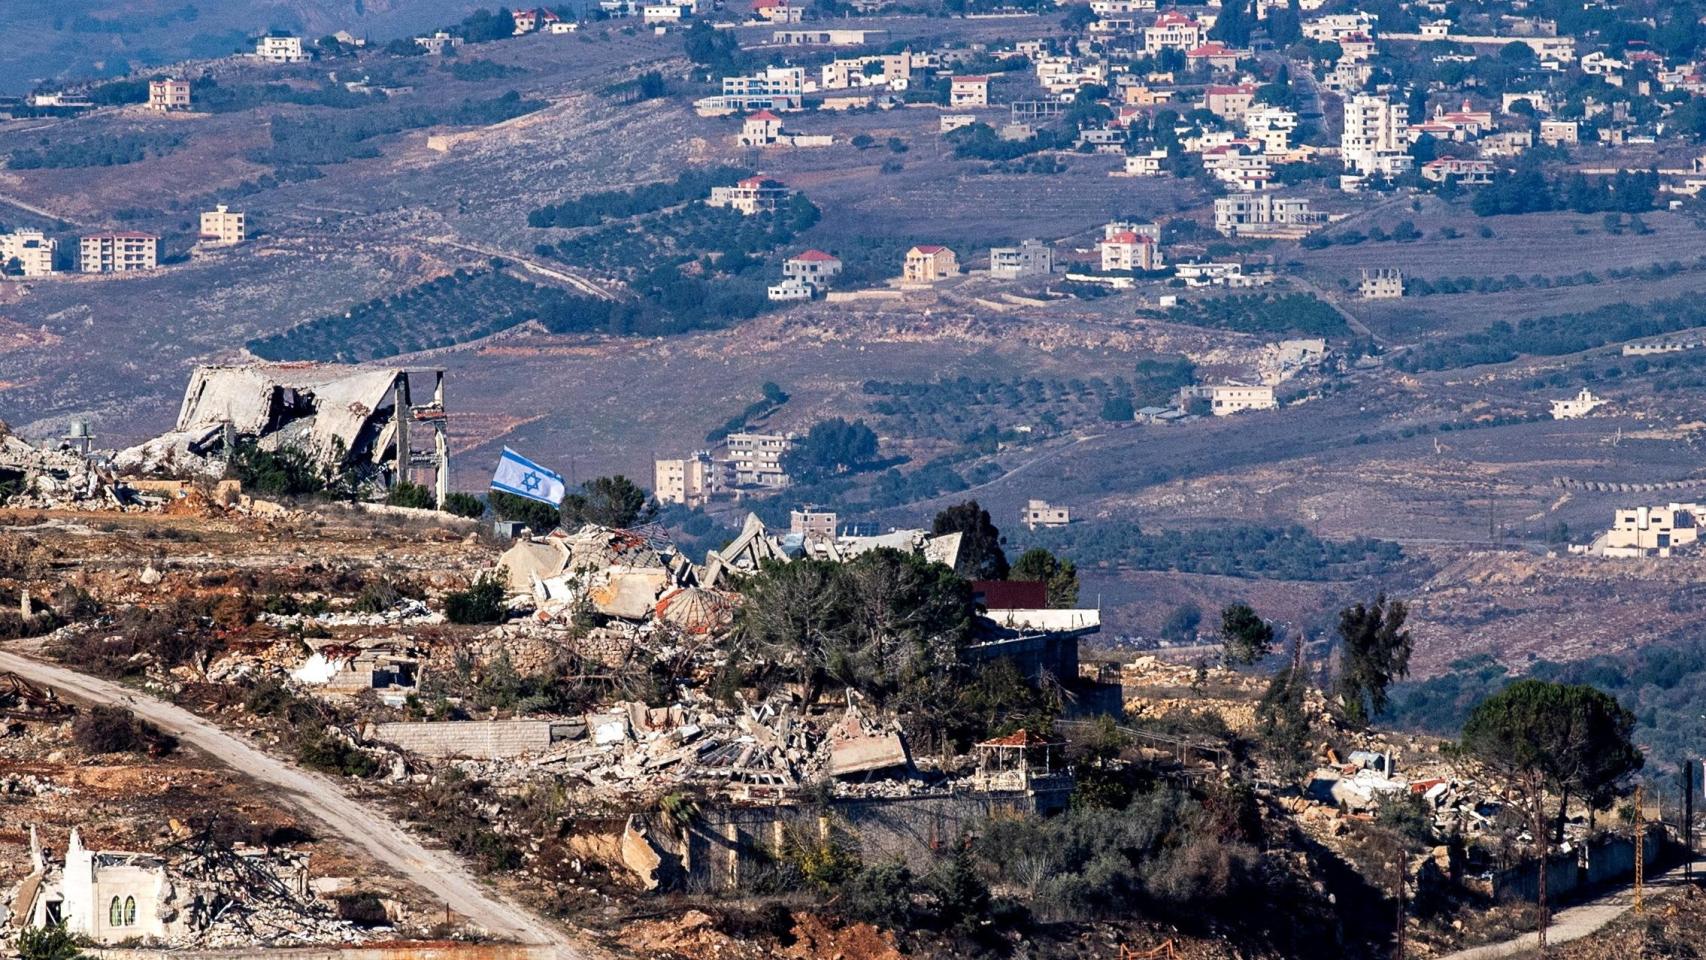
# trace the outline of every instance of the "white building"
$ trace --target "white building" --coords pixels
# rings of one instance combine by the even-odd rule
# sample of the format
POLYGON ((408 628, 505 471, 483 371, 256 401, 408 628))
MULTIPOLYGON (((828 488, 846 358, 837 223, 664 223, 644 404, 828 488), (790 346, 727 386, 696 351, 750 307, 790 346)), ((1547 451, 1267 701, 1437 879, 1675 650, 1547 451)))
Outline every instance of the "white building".
POLYGON ((1124 174, 1130 176, 1160 176, 1163 170, 1163 164, 1167 161, 1168 154, 1166 148, 1158 148, 1146 154, 1139 154, 1127 155, 1124 160, 1124 174))
POLYGON ((40 230, 19 230, 9 234, 0 234, 0 275, 20 275, 26 278, 48 276, 54 272, 53 258, 58 246, 57 240, 48 237, 40 230))
POLYGON ((1413 161, 1407 152, 1408 144, 1405 108, 1381 96, 1358 95, 1347 100, 1344 106, 1344 120, 1341 141, 1341 157, 1348 171, 1359 177, 1395 177, 1409 170, 1413 161))
POLYGON ((1184 388, 1192 396, 1200 397, 1207 396, 1212 414, 1216 416, 1225 416, 1247 411, 1264 411, 1278 408, 1273 386, 1250 386, 1239 384, 1213 385, 1207 388, 1193 387, 1184 388))
POLYGON ((779 488, 788 486, 790 480, 781 462, 796 440, 794 435, 742 433, 729 434, 725 442, 729 460, 732 464, 733 480, 738 485, 779 488))
POLYGON ((292 36, 268 36, 257 39, 254 56, 263 61, 275 63, 297 63, 306 62, 310 59, 304 50, 301 38, 292 36))
POLYGON ((1325 215, 1313 211, 1309 199, 1299 197, 1282 197, 1272 194, 1236 194, 1215 198, 1215 227, 1223 236, 1297 238, 1306 235, 1312 227, 1325 221, 1325 215))
POLYGON ((810 301, 814 295, 814 289, 813 285, 797 278, 789 277, 767 288, 767 299, 774 302, 810 301))
POLYGON ((1584 387, 1575 398, 1551 401, 1551 414, 1556 420, 1575 419, 1585 416, 1606 402, 1603 398, 1596 396, 1588 389, 1584 387))
POLYGON ((1154 24, 1144 29, 1144 48, 1146 53, 1153 54, 1169 49, 1187 52, 1195 49, 1203 44, 1206 38, 1206 30, 1199 22, 1186 15, 1170 10, 1159 15, 1154 24))
POLYGON ((1030 499, 1021 514, 1021 520, 1031 531, 1039 526, 1048 527, 1067 526, 1070 522, 1069 508, 1054 506, 1044 499, 1030 499))

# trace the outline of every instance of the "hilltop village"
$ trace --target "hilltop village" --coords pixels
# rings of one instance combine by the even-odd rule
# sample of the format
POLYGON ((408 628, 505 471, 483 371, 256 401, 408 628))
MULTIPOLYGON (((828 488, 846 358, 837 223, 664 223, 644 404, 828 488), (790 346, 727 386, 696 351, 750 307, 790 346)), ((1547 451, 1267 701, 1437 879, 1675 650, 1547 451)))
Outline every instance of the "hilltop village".
POLYGON ((1692 870, 1706 650, 1693 628, 1703 595, 1706 221, 1706 8, 1692 2, 1353 0, 1043 0, 595 0, 528 8, 460 3, 89 4, 0 14, 0 455, 0 952, 27 960, 155 954, 393 958, 1214 958, 1694 955, 1702 945, 1692 870))

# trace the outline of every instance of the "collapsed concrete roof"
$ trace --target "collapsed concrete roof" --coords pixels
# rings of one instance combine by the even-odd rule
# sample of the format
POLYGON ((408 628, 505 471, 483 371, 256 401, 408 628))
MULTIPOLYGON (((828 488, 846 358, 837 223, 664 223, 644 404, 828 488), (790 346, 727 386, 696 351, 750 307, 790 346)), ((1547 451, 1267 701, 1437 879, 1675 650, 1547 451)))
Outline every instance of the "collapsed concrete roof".
MULTIPOLYGON (((402 368, 362 368, 344 365, 302 363, 198 366, 191 374, 173 431, 120 453, 114 461, 123 470, 149 473, 194 467, 212 451, 221 447, 227 428, 239 437, 254 439, 263 450, 290 447, 304 451, 324 466, 338 468, 363 463, 380 464, 396 461, 398 398, 411 405, 410 372, 402 368)), ((443 371, 431 371, 441 387, 443 371)), ((434 390, 433 404, 441 402, 441 394, 434 390)))

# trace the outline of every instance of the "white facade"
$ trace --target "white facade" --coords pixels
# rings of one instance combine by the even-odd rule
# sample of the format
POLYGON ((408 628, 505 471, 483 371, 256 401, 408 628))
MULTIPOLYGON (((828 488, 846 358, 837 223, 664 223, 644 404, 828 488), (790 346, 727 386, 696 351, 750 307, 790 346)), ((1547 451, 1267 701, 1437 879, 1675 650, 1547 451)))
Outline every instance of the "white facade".
POLYGON ((1603 398, 1597 396, 1584 387, 1575 398, 1551 401, 1551 416, 1558 420, 1581 418, 1606 402, 1603 398))
POLYGON ((8 274, 15 272, 26 278, 48 276, 54 272, 53 259, 58 242, 37 230, 19 230, 9 234, 0 234, 0 270, 8 274))
POLYGON ((288 36, 281 37, 267 36, 256 40, 255 57, 266 62, 279 63, 297 63, 306 62, 309 58, 305 52, 300 37, 288 36))
POLYGON ((1363 177, 1390 177, 1399 175, 1408 170, 1413 162, 1407 152, 1408 142, 1404 107, 1379 96, 1359 95, 1347 100, 1344 107, 1344 122, 1341 140, 1341 156, 1348 171, 1363 177))

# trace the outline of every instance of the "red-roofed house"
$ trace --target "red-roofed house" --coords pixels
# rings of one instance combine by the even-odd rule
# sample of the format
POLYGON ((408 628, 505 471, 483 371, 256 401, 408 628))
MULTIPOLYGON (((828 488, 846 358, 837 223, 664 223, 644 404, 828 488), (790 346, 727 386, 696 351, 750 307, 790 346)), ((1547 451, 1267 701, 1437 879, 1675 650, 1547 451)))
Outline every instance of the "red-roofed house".
POLYGON ((950 90, 950 107, 976 107, 987 106, 989 102, 988 98, 989 78, 985 76, 957 76, 952 78, 950 90))
POLYGON ((776 144, 781 139, 782 129, 782 120, 768 109, 762 109, 745 118, 741 132, 737 139, 738 146, 747 147, 761 147, 776 144))
POLYGON ((1193 65, 1206 64, 1212 69, 1218 71, 1228 71, 1236 69, 1240 55, 1247 55, 1248 52, 1230 48, 1218 41, 1214 41, 1199 45, 1189 50, 1186 55, 1189 63, 1193 65))
POLYGON ((540 24, 540 11, 536 9, 512 10, 511 15, 514 23, 513 34, 518 35, 530 33, 538 29, 540 24))
POLYGON ((842 261, 834 255, 818 250, 812 249, 790 258, 783 263, 783 277, 797 279, 816 287, 826 286, 831 279, 841 273, 843 266, 842 261))
POLYGON ((1113 234, 1100 242, 1101 254, 1101 268, 1104 272, 1127 271, 1151 271, 1159 269, 1161 260, 1158 246, 1152 238, 1129 231, 1121 231, 1113 234))
POLYGON ((960 271, 955 252, 946 247, 938 245, 918 245, 910 249, 905 256, 902 278, 904 282, 927 283, 958 275, 960 271))
POLYGON ((1196 20, 1175 11, 1167 11, 1158 16, 1154 24, 1144 29, 1144 45, 1146 53, 1155 54, 1168 49, 1190 51, 1202 45, 1206 35, 1204 28, 1196 20))

